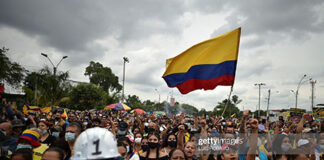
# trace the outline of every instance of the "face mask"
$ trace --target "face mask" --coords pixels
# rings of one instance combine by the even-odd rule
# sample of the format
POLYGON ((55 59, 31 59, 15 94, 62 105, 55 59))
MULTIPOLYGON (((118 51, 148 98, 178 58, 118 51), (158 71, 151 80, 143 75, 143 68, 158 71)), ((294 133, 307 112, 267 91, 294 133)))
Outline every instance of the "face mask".
POLYGON ((289 144, 289 146, 283 145, 281 145, 281 148, 283 152, 287 152, 291 147, 289 144))
POLYGON ((32 149, 32 146, 27 144, 18 144, 16 149, 20 149, 25 148, 32 149))
POLYGON ((158 147, 159 145, 159 143, 149 142, 148 143, 149 148, 154 149, 158 147))
POLYGON ((42 130, 41 134, 43 135, 48 132, 47 131, 46 129, 45 129, 46 130, 42 130))
POLYGON ((190 126, 190 123, 184 123, 188 126, 190 126))
POLYGON ((59 132, 53 132, 52 135, 53 136, 57 138, 59 137, 59 132))
POLYGON ((175 141, 168 141, 167 144, 171 147, 176 147, 177 146, 177 142, 175 141))
POLYGON ((65 137, 66 141, 70 141, 70 142, 75 140, 75 133, 73 133, 67 132, 65 135, 65 137))
POLYGON ((130 149, 130 147, 128 146, 126 146, 126 152, 129 153, 130 149))
POLYGON ((259 146, 257 147, 261 146, 262 142, 260 138, 258 138, 257 146, 259 146))
POLYGON ((140 144, 142 139, 143 138, 135 138, 134 142, 135 140, 135 143, 140 144))
POLYGON ((120 135, 126 135, 126 131, 122 131, 118 130, 117 134, 120 135))
POLYGON ((141 147, 144 152, 148 150, 149 148, 149 146, 147 145, 142 145, 141 147))
POLYGON ((88 125, 88 122, 83 122, 83 125, 86 126, 88 125))

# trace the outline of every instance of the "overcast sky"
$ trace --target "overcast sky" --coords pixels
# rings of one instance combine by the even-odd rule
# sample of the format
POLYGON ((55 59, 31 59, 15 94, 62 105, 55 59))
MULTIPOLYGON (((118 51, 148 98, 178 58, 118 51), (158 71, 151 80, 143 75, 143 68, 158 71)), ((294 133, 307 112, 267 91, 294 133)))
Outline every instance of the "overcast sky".
MULTIPOLYGON (((158 101, 158 91, 161 96, 161 101, 166 99, 172 92, 177 101, 193 105, 200 109, 212 110, 217 104, 228 96, 231 87, 218 87, 214 90, 204 91, 195 91, 182 96, 176 88, 169 88, 161 77, 165 70, 165 62, 167 58, 173 57, 195 44, 242 26, 240 48, 234 90, 233 94, 237 95, 244 101, 239 105, 240 109, 250 109, 255 110, 258 103, 258 88, 253 84, 262 82, 266 84, 261 91, 261 109, 266 109, 266 96, 271 88, 270 109, 281 109, 295 106, 295 95, 289 90, 296 90, 298 83, 304 74, 308 74, 305 80, 312 78, 318 81, 315 86, 316 104, 324 102, 324 1, 320 0, 263 0, 234 1, 208 0, 120 0, 116 1, 100 0, 54 0, 2 0, 0 4, 0 47, 4 46, 10 49, 9 57, 31 71, 37 71, 46 65, 50 65, 47 59, 41 56, 41 52, 47 53, 55 64, 64 56, 69 56, 59 65, 58 71, 69 71, 70 79, 78 81, 88 81, 88 77, 84 76, 85 69, 91 61, 99 62, 106 66, 110 67, 122 83, 123 56, 128 57, 130 62, 126 64, 126 71, 125 94, 138 95, 141 100, 147 100, 158 101)), ((311 86, 308 80, 300 86, 298 101, 298 108, 310 109, 311 86)))

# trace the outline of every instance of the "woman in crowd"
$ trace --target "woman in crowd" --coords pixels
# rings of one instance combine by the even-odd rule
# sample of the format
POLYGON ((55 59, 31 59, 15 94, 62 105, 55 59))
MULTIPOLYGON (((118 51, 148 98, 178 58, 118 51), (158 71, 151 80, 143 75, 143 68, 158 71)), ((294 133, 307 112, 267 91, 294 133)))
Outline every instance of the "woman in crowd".
POLYGON ((143 137, 141 133, 140 134, 139 132, 134 135, 135 136, 134 139, 134 143, 133 148, 135 153, 138 153, 141 149, 142 137, 143 137))
POLYGON ((175 134, 168 134, 164 142, 164 146, 161 150, 167 154, 169 155, 170 152, 177 147, 177 138, 175 134))
POLYGON ((196 159, 194 155, 195 151, 195 144, 194 142, 190 142, 190 141, 186 143, 184 147, 184 151, 186 159, 187 160, 194 160, 196 159))
POLYGON ((171 149, 169 156, 169 160, 185 160, 185 153, 180 149, 173 149, 172 151, 171 149))
POLYGON ((56 138, 51 135, 50 134, 49 132, 50 126, 49 122, 48 122, 44 120, 43 120, 39 122, 38 127, 41 131, 41 137, 39 139, 40 143, 42 143, 48 145, 52 144, 56 139, 56 138))
POLYGON ((161 151, 160 150, 160 146, 159 141, 160 143, 160 138, 159 134, 158 134, 154 132, 150 132, 148 136, 148 144, 149 148, 148 151, 144 152, 140 154, 140 159, 143 160, 153 160, 155 159, 164 160, 168 159, 168 155, 165 152, 161 151))

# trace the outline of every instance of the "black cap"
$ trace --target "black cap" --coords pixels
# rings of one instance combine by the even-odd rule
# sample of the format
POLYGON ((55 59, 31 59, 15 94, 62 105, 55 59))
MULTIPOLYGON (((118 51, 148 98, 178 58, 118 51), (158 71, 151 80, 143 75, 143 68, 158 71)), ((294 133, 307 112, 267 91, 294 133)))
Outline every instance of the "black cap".
POLYGON ((121 121, 118 126, 118 129, 122 131, 124 131, 128 128, 128 124, 126 122, 122 121, 121 121))

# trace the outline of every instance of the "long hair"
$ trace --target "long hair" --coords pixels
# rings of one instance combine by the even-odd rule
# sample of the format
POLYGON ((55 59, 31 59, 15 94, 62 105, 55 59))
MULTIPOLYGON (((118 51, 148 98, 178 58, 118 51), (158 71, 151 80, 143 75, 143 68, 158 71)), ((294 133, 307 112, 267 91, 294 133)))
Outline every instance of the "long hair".
MULTIPOLYGON (((155 132, 151 132, 151 134, 150 132, 147 138, 149 139, 151 136, 156 136, 158 140, 158 144, 160 140, 160 138, 159 134, 155 132)), ((159 156, 159 152, 160 148, 159 145, 156 149, 156 157, 158 160, 159 156)), ((148 159, 150 152, 151 148, 147 151, 146 158, 147 159, 148 159)))
POLYGON ((168 146, 168 142, 167 144, 168 141, 168 138, 172 135, 174 135, 177 143, 177 136, 173 133, 171 133, 167 135, 165 139, 163 139, 162 149, 163 147, 167 147, 168 146))

